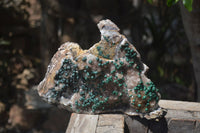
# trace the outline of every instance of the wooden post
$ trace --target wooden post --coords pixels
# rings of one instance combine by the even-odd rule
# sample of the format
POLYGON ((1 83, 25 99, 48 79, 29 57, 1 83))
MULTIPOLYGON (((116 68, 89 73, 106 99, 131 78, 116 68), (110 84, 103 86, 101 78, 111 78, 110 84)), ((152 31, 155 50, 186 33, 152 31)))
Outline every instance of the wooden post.
POLYGON ((161 100, 159 103, 160 106, 168 110, 166 116, 158 121, 153 120, 149 120, 143 119, 139 117, 133 117, 121 114, 103 114, 97 115, 79 114, 73 113, 70 120, 66 133, 200 133, 200 103, 190 102, 175 101, 167 100, 161 100))
POLYGON ((104 132, 111 133, 124 133, 124 116, 119 114, 110 114, 94 115, 80 114, 72 113, 69 125, 68 126, 66 133, 106 133, 104 132))
POLYGON ((96 115, 90 115, 80 114, 72 113, 71 117, 66 133, 95 133, 98 120, 98 117, 100 116, 96 115))

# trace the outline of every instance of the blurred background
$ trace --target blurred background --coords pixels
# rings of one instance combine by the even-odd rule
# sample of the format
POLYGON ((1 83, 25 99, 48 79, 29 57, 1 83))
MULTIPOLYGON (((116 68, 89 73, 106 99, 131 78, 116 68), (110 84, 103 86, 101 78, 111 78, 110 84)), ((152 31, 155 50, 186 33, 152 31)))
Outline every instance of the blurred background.
POLYGON ((100 34, 96 25, 101 19, 110 19, 121 29, 120 32, 126 36, 130 42, 134 45, 141 55, 143 62, 148 65, 150 69, 147 76, 153 81, 159 89, 163 99, 190 101, 197 101, 197 85, 195 78, 189 42, 184 29, 180 8, 178 4, 168 7, 165 0, 154 0, 153 4, 149 4, 146 0, 1 0, 0 3, 0 133, 64 133, 66 129, 70 117, 70 113, 47 104, 40 99, 36 92, 37 86, 43 78, 50 60, 61 44, 67 41, 78 42, 83 49, 87 49, 100 40, 100 34))

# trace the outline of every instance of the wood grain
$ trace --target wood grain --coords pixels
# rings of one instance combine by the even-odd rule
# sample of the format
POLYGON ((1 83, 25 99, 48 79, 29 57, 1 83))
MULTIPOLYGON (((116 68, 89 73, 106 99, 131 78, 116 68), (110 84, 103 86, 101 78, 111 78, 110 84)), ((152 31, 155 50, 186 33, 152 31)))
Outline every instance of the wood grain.
POLYGON ((77 114, 73 113, 70 120, 66 133, 142 133, 140 132, 149 133, 175 133, 173 132, 180 133, 188 133, 192 132, 196 133, 200 133, 200 103, 190 102, 177 101, 167 100, 160 100, 159 105, 163 108, 167 109, 167 113, 163 119, 162 117, 159 121, 143 119, 139 117, 130 116, 121 114, 105 114, 95 115, 81 114, 77 114))
POLYGON ((80 114, 72 113, 68 127, 66 133, 95 133, 98 120, 99 115, 92 115, 80 114))

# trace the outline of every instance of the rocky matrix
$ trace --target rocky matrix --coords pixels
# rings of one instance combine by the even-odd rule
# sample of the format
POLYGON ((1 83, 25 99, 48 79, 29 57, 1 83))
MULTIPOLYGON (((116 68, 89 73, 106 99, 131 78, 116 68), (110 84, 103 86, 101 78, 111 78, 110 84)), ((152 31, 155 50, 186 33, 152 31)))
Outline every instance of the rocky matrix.
POLYGON ((148 119, 152 119, 157 118, 163 115, 163 110, 157 105, 160 98, 158 91, 153 82, 144 75, 148 68, 141 60, 140 55, 133 45, 129 43, 126 37, 119 33, 119 29, 111 20, 103 20, 99 22, 98 27, 101 33, 101 40, 95 44, 88 50, 82 50, 77 43, 67 42, 61 46, 53 57, 46 73, 45 77, 38 87, 38 91, 40 96, 50 103, 56 104, 65 108, 70 111, 78 113, 96 114, 110 112, 121 112, 130 115, 139 115, 140 117, 144 117, 148 119))

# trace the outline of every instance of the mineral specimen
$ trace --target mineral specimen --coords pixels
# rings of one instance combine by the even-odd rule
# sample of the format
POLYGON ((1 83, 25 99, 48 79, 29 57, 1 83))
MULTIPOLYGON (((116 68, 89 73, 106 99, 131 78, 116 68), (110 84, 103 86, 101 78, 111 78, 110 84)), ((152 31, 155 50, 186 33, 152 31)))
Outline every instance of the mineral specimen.
POLYGON ((45 77, 38 87, 39 95, 47 101, 61 106, 72 112, 94 114, 110 112, 121 112, 130 115, 138 115, 150 119, 159 117, 163 115, 163 110, 157 105, 160 97, 158 90, 150 79, 145 76, 145 72, 147 71, 148 67, 144 64, 141 61, 140 55, 133 45, 127 40, 125 36, 119 33, 119 29, 111 20, 103 20, 99 22, 98 27, 101 33, 101 41, 95 44, 88 50, 82 50, 77 43, 67 42, 61 46, 53 57, 46 73, 45 77))

